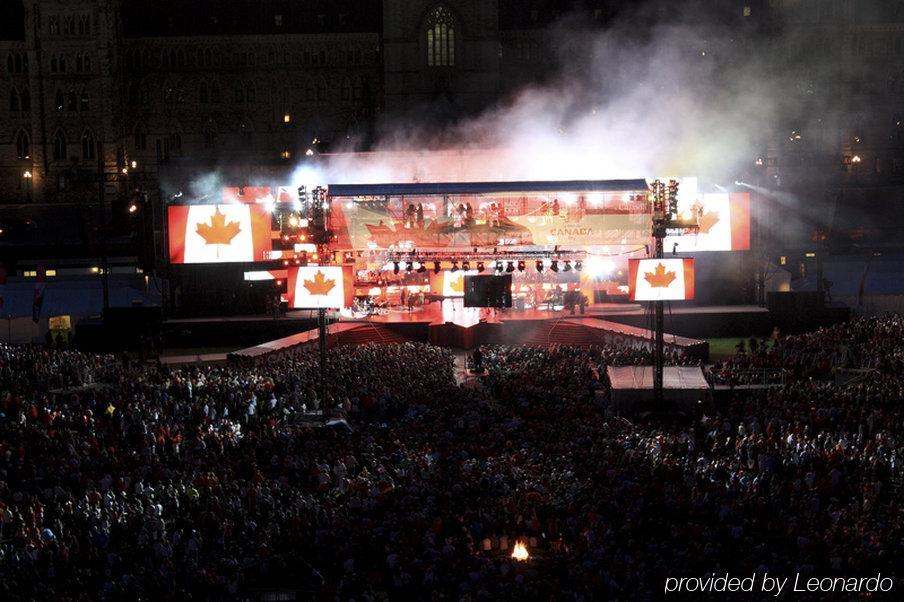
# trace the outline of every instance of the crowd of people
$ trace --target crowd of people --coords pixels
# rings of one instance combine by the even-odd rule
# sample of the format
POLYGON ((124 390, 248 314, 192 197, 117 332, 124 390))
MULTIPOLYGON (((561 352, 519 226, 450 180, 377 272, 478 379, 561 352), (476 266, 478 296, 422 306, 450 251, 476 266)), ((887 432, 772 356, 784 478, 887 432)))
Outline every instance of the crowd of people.
POLYGON ((0 345, 0 596, 4 599, 220 599, 283 589, 338 600, 651 599, 660 596, 666 576, 704 575, 712 572, 833 575, 901 574, 904 521, 896 503, 904 458, 901 403, 904 381, 894 363, 901 353, 900 321, 878 322, 859 321, 787 340, 759 353, 769 358, 776 348, 872 351, 889 367, 845 388, 800 372, 781 387, 738 391, 705 414, 667 422, 610 417, 605 406, 605 366, 647 363, 647 352, 626 347, 568 348, 486 347, 480 386, 458 384, 452 352, 425 344, 343 346, 329 350, 329 397, 318 399, 318 355, 304 351, 267 358, 251 365, 173 367, 115 362, 111 356, 0 345), (350 425, 324 426, 308 418, 321 407, 344 412, 350 425), (529 542, 530 561, 511 559, 514 540, 529 542), (870 329, 898 336, 891 344, 870 329))

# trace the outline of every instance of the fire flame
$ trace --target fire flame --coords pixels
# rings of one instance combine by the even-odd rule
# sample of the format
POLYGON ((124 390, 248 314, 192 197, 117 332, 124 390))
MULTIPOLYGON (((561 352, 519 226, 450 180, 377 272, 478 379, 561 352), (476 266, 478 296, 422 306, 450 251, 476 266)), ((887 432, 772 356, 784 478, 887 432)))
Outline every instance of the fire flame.
POLYGON ((519 539, 515 544, 511 557, 516 560, 521 561, 525 561, 529 559, 529 554, 527 549, 524 543, 519 539))

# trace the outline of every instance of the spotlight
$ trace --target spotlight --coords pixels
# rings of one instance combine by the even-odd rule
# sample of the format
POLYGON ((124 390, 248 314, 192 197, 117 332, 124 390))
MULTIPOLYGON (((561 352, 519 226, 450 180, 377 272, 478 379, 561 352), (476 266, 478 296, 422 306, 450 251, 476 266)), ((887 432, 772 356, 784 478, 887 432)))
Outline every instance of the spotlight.
POLYGON ((441 271, 441 267, 440 262, 436 261, 434 261, 434 273, 437 274, 441 271))
POLYGON ((582 262, 581 260, 577 260, 575 263, 575 267, 574 265, 575 270, 579 272, 582 271, 582 262))
POLYGON ((413 271, 413 263, 410 261, 409 260, 406 264, 406 272, 410 273, 411 272, 413 271))
POLYGON ((504 270, 504 266, 502 261, 497 260, 495 268, 497 272, 501 272, 504 270))
POLYGON ((450 270, 452 273, 457 272, 459 268, 457 263, 456 261, 452 261, 451 270, 450 270))
POLYGON ((482 261, 478 261, 477 264, 476 268, 478 273, 483 272, 484 270, 484 262, 482 261))
POLYGON ((552 271, 557 273, 559 270, 558 261, 556 260, 552 260, 550 267, 552 271))
POLYGON ((470 270, 470 262, 466 260, 462 262, 462 270, 466 271, 470 270))
POLYGON ((564 264, 563 272, 570 272, 572 268, 570 261, 571 260, 566 260, 564 264))
POLYGON ((399 262, 393 262, 393 273, 397 275, 399 272, 399 262))
POLYGON ((536 262, 536 266, 537 272, 542 272, 544 268, 544 264, 542 260, 537 260, 536 262))
POLYGON ((523 272, 525 269, 525 263, 523 260, 519 260, 517 264, 517 267, 520 272, 523 272))
POLYGON ((419 261, 419 266, 416 271, 419 273, 423 273, 426 271, 426 267, 424 262, 422 260, 420 263, 419 261))
POLYGON ((506 272, 510 273, 514 271, 515 270, 515 266, 513 261, 508 261, 507 263, 506 272))

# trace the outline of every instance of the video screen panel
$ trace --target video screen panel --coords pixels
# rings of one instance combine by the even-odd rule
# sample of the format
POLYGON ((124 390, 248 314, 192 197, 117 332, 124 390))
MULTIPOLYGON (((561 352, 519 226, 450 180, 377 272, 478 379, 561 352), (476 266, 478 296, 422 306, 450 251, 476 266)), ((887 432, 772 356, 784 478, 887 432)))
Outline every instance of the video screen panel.
POLYGON ((168 211, 169 253, 171 264, 233 263, 267 261, 272 248, 271 217, 264 206, 244 204, 221 204, 217 205, 201 205, 169 206, 168 211))
POLYGON ((750 193, 727 193, 716 193, 679 195, 678 208, 679 215, 696 215, 700 229, 694 233, 666 237, 664 244, 666 249, 672 249, 675 243, 679 244, 676 250, 683 253, 691 253, 699 251, 738 251, 750 249, 750 193))
POLYGON ((503 307, 508 308, 512 307, 512 275, 464 276, 464 307, 503 307))
POLYGON ((305 266, 301 267, 289 268, 287 272, 287 298, 289 307, 297 309, 339 309, 351 306, 353 299, 353 274, 350 266, 305 266))
POLYGON ((628 282, 629 286, 629 300, 634 301, 649 301, 690 300, 694 299, 694 258, 642 259, 631 258, 629 262, 628 282))

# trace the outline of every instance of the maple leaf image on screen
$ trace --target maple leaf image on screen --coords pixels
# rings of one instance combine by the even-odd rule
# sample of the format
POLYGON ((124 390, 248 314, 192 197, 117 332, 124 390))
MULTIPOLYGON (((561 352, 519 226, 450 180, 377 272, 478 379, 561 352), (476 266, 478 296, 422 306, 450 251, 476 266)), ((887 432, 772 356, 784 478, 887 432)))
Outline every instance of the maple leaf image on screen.
POLYGON ((705 234, 709 232, 715 224, 719 222, 719 213, 716 211, 709 211, 703 212, 701 211, 698 215, 698 220, 699 232, 705 234))
POLYGON ((303 283, 304 288, 308 290, 311 295, 326 295, 335 287, 335 281, 330 279, 326 279, 323 273, 319 269, 315 275, 313 280, 304 280, 303 283))
POLYGON ((457 292, 459 293, 464 291, 464 275, 458 275, 457 277, 453 277, 449 284, 449 287, 452 292, 457 292))
POLYGON ((225 216, 217 207, 213 216, 211 216, 209 224, 199 223, 196 230, 198 235, 204 238, 206 244, 229 245, 234 237, 241 231, 239 222, 231 222, 227 224, 225 216))
POLYGON ((649 283, 651 287, 658 288, 667 288, 676 278, 676 274, 670 271, 666 271, 665 266, 661 263, 659 263, 653 272, 646 272, 644 275, 644 279, 649 283))

